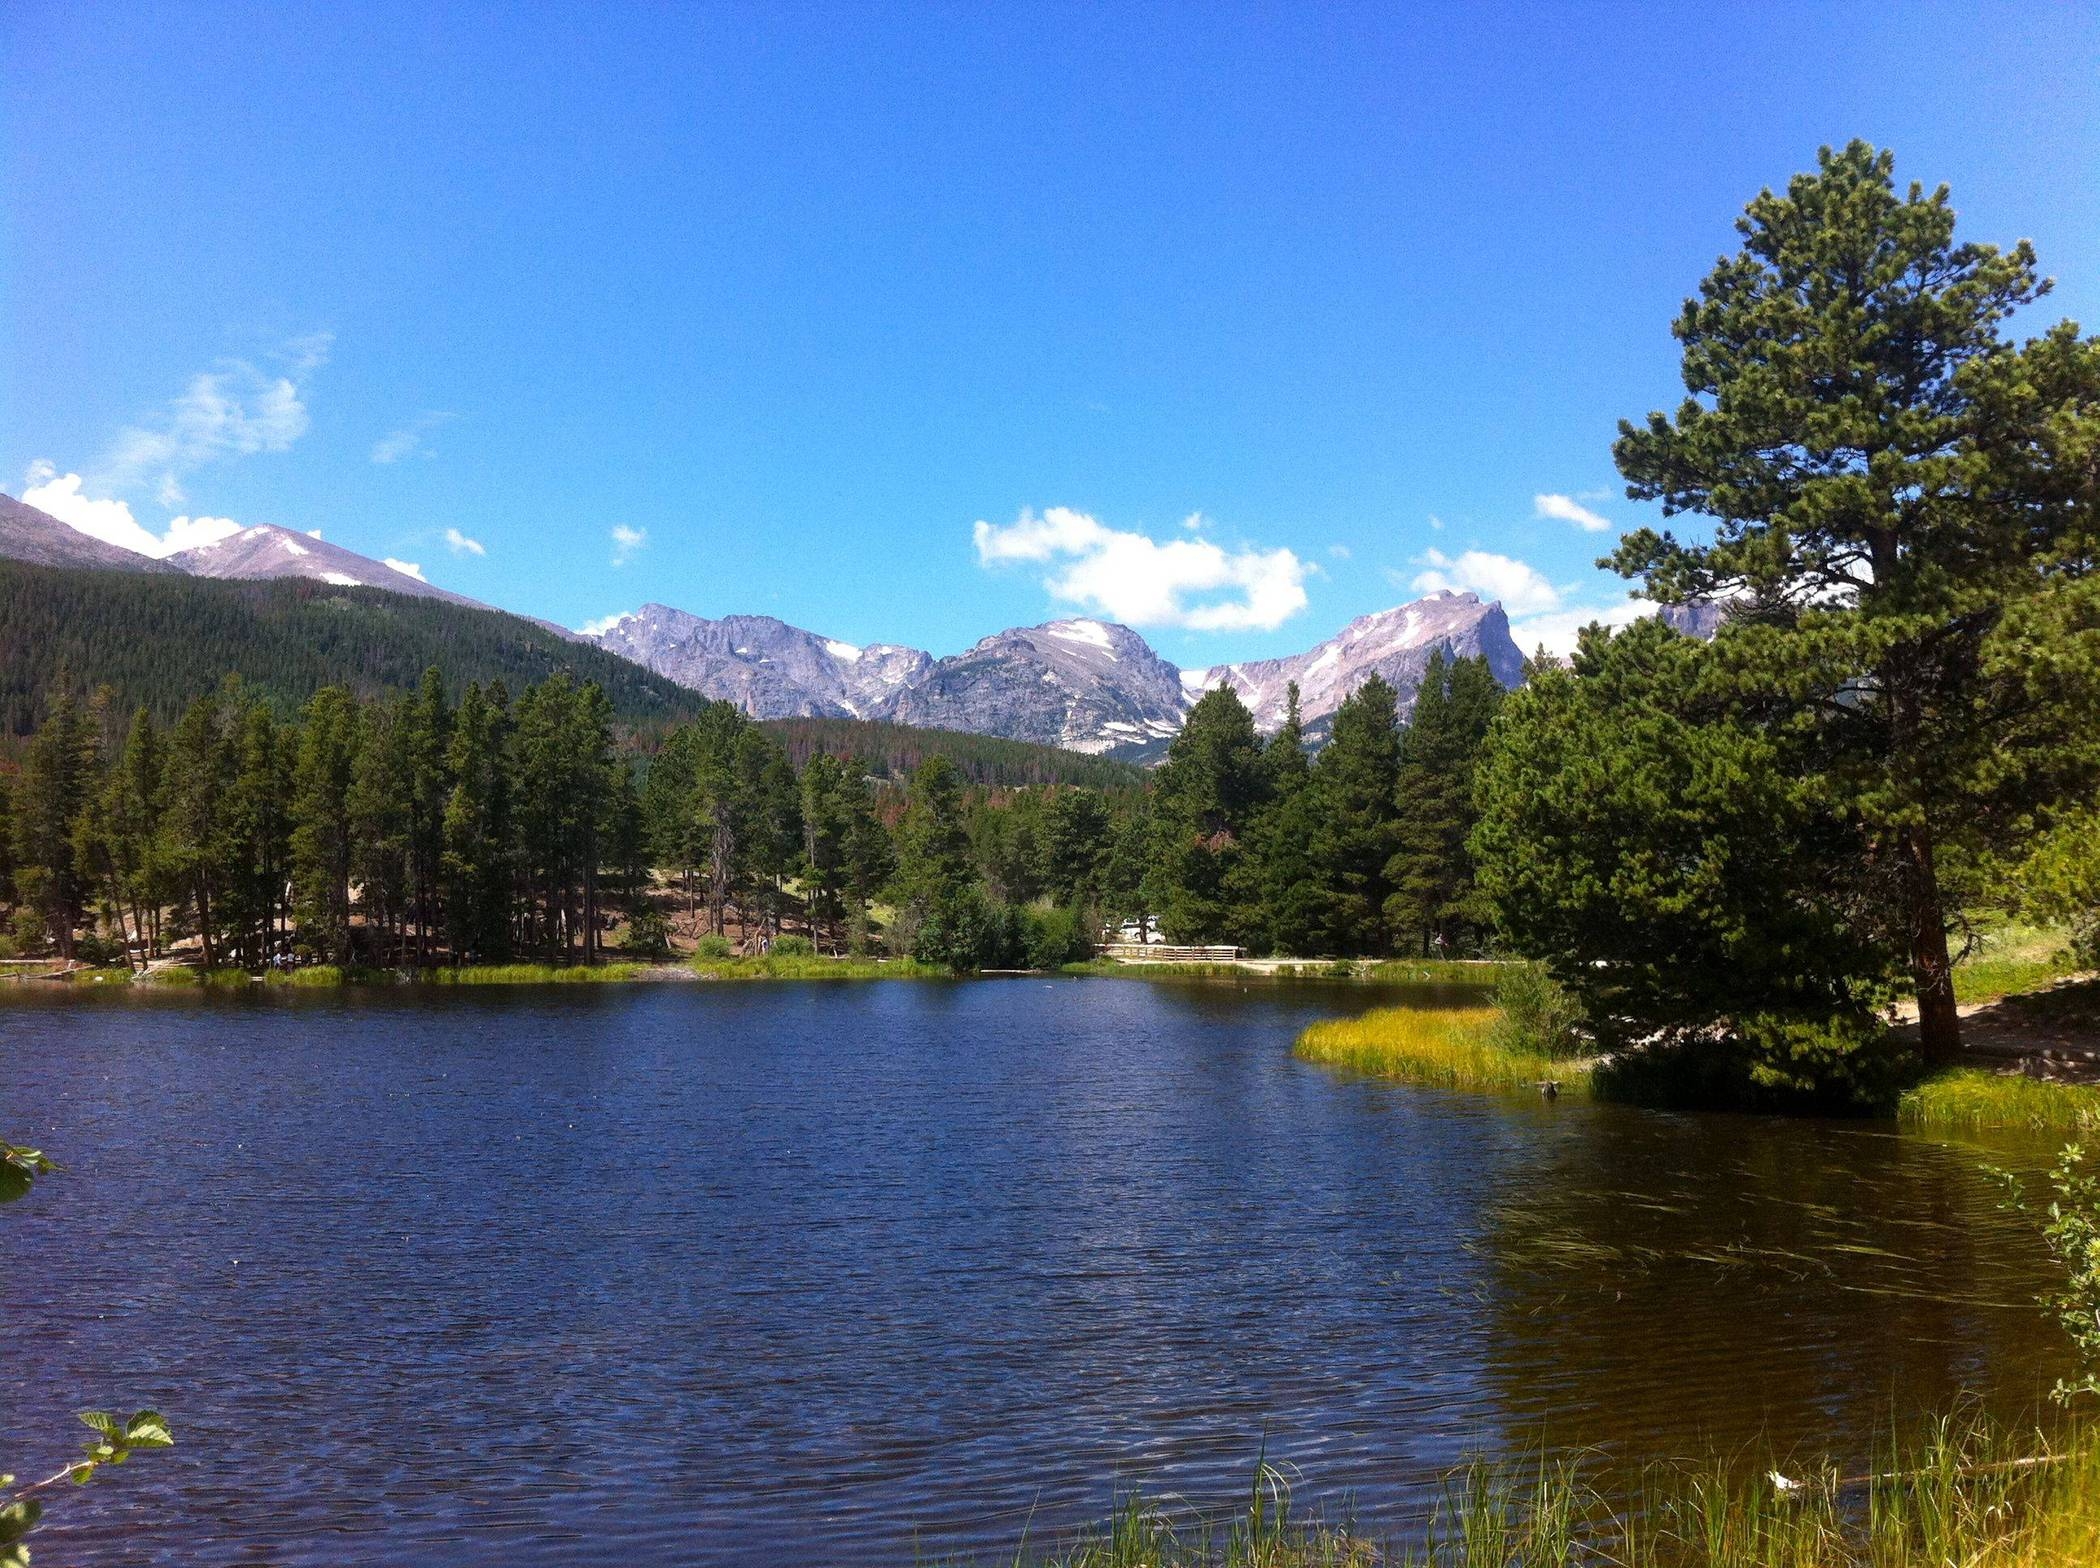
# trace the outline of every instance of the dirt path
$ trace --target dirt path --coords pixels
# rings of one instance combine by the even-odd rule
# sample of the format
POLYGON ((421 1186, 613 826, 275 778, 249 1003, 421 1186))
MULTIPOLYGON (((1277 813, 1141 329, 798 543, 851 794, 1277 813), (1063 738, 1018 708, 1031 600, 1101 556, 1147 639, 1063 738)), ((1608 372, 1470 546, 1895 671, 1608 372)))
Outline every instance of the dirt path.
MULTIPOLYGON (((1962 1006, 1964 1056, 1975 1066, 2066 1082, 2100 1083, 2100 977, 2090 974, 2071 977, 2038 991, 1962 1006)), ((1902 1033, 1915 1037, 1916 1004, 1907 1002, 1900 1011, 1902 1033)))

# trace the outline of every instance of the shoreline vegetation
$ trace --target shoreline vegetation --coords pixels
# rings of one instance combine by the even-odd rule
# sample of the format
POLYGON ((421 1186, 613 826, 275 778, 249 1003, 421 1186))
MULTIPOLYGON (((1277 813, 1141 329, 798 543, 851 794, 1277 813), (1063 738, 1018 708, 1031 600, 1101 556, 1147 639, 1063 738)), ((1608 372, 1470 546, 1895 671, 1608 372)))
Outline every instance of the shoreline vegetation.
POLYGON ((1434 1502, 1379 1541, 1346 1524, 1294 1518, 1289 1478, 1280 1467, 1259 1462, 1245 1501, 1225 1517, 1205 1517, 1139 1494, 1123 1499, 1108 1522, 1044 1552, 1031 1551, 1025 1539, 1010 1561, 1036 1568, 1590 1568, 1601 1563, 1646 1568, 2067 1568, 2100 1560, 2100 1441, 2089 1422, 2072 1423, 2053 1439, 2040 1429, 2017 1435, 1968 1415, 1931 1421, 1920 1439, 1885 1450, 1859 1474, 1831 1466, 1657 1463, 1643 1470, 1636 1487, 1607 1487, 1593 1466, 1578 1460, 1475 1461, 1443 1478, 1434 1502))

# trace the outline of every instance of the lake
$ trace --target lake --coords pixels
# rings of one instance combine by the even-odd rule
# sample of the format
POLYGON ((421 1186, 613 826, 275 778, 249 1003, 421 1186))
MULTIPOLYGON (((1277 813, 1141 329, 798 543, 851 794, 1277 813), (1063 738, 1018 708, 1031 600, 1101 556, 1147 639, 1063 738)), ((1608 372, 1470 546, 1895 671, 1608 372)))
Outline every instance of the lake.
POLYGON ((0 1136, 41 1146, 65 1168, 0 1215, 0 1456, 25 1476, 54 1470, 76 1447, 76 1407, 157 1405, 180 1442, 54 1504, 37 1556, 75 1564, 607 1564, 991 1560, 1107 1513, 1113 1490, 1142 1483, 1205 1509, 1242 1496, 1259 1450, 1295 1469, 1298 1505, 1379 1530, 1468 1452, 1586 1446, 1633 1459, 1763 1447, 1857 1458, 1897 1419, 1970 1395, 2017 1415, 2065 1368, 2056 1332, 2031 1303, 2047 1265, 2024 1223, 2001 1212, 1975 1151, 1865 1124, 1680 1116, 1571 1102, 1442 1094, 1339 1076, 1289 1055, 1306 1020, 1393 999, 1367 987, 1035 978, 944 984, 703 984, 193 996, 11 995, 0 1008, 0 1136))

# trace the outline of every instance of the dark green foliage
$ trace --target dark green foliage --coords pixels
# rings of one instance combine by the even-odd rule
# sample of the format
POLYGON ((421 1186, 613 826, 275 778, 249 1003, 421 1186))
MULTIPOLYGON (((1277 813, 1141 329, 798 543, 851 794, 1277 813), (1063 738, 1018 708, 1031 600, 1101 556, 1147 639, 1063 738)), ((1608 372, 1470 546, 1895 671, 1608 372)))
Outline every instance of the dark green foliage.
POLYGON ((1331 739, 1315 760, 1310 779, 1311 859, 1325 896, 1320 920, 1324 951, 1348 956, 1387 952, 1385 908, 1390 889, 1385 872, 1397 843, 1396 795, 1399 767, 1399 740, 1396 728, 1396 693, 1375 673, 1345 699, 1334 716, 1331 739))
POLYGON ((909 727, 885 722, 826 718, 789 718, 762 721, 764 729, 778 740, 797 770, 818 754, 859 759, 859 771, 892 781, 907 780, 925 760, 938 754, 948 760, 967 784, 1013 788, 1048 785, 1074 785, 1097 789, 1133 791, 1144 786, 1147 771, 1135 765, 1041 745, 997 737, 909 727))
POLYGON ((1318 816, 1309 758, 1305 750, 1296 683, 1287 688, 1286 721, 1263 747, 1262 763, 1267 779, 1267 799, 1249 826, 1251 856, 1242 876, 1243 898, 1249 908, 1248 934, 1251 944, 1264 951, 1298 956, 1319 950, 1328 929, 1326 886, 1312 850, 1318 816))
POLYGON ((912 779, 907 806, 896 837, 895 897, 899 908, 900 936, 909 941, 911 957, 960 971, 979 966, 982 953, 998 941, 987 929, 993 912, 979 885, 978 873, 964 821, 961 777, 947 758, 936 755, 920 765, 912 779))
POLYGON ((629 727, 660 726, 694 716, 706 700, 603 649, 571 641, 520 617, 423 598, 302 580, 222 581, 172 575, 60 570, 0 560, 0 737, 23 737, 39 728, 57 695, 111 688, 120 713, 145 705, 162 723, 172 723, 197 693, 211 689, 230 671, 283 718, 323 686, 342 685, 362 698, 413 691, 433 665, 453 684, 503 682, 516 690, 561 672, 604 689, 620 722, 629 727))
POLYGON ((1945 1056, 1960 1040, 1947 939, 1989 858, 2014 851, 2063 804, 2089 799, 2100 756, 2096 719, 2100 470, 2100 346, 2067 322, 2019 346, 2001 336, 2008 318, 2046 293, 2031 248, 1958 243, 1948 192, 1895 188, 1892 156, 1857 141, 1749 206, 1738 225, 1743 249, 1718 263, 1675 323, 1688 395, 1673 412, 1622 425, 1615 453, 1632 495, 1713 520, 1710 544, 1642 530, 1627 537, 1609 563, 1665 604, 1720 599, 1735 611, 1717 639, 1735 687, 1727 721, 1744 734, 1800 726, 1815 731, 1814 787, 1828 809, 1859 828, 1849 886, 1865 891, 1863 867, 1877 868, 1867 919, 1902 938, 1928 1051, 1945 1056))
POLYGON ((1719 675, 1726 655, 1647 620, 1614 637, 1587 636, 1573 670, 1545 669, 1504 703, 1480 769, 1481 821, 1472 838, 1483 893, 1493 901, 1502 929, 1519 952, 1542 958, 1607 1037, 1703 1030, 1720 1020, 1774 1009, 1826 1017, 1851 1014, 1884 996, 1893 954, 1857 917, 1873 890, 1862 886, 1855 837, 1830 811, 1811 767, 1814 736, 1739 721, 1719 675))
POLYGON ((1397 785, 1396 849, 1385 870, 1390 889, 1384 908, 1398 946, 1430 954, 1440 937, 1447 952, 1477 945, 1493 914, 1477 891, 1467 842, 1476 819, 1474 773, 1504 692, 1482 657, 1446 662, 1441 650, 1433 653, 1401 741, 1397 785))
POLYGON ((1146 892, 1166 934, 1176 942, 1245 942, 1250 924, 1242 887, 1251 823, 1269 795, 1268 774, 1250 713, 1230 686, 1207 692, 1194 706, 1156 776, 1153 797, 1154 839, 1146 892))

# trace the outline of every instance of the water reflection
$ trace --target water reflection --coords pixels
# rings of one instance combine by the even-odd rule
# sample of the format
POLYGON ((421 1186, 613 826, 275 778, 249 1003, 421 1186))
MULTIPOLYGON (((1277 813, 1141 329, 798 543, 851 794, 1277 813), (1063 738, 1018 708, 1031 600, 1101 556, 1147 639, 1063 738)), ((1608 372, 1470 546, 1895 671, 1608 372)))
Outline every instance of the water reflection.
POLYGON ((1392 998, 1320 985, 1035 980, 949 985, 679 986, 216 999, 60 998, 0 1010, 5 1130, 58 1153, 68 1171, 0 1221, 10 1360, 0 1370, 0 1444, 21 1470, 62 1455, 72 1408, 128 1402, 170 1411, 182 1446, 56 1519, 48 1550, 66 1562, 506 1564, 910 1561, 917 1555, 1006 1554, 1031 1512, 1039 1535, 1101 1516, 1118 1481, 1217 1502, 1239 1495, 1258 1444, 1302 1471, 1307 1500, 1387 1521, 1470 1447, 1551 1438, 1636 1452, 1746 1439, 1861 1449, 1897 1406, 1930 1406, 1965 1388, 2015 1408, 2056 1374, 2052 1332, 2029 1307, 2041 1259, 1975 1173, 1976 1156, 1871 1128, 1650 1115, 1571 1102, 1433 1094, 1336 1075, 1291 1059, 1294 1032, 1320 1011, 1392 998))
POLYGON ((1855 1458, 1872 1435, 1973 1397, 2011 1419, 2033 1411, 2062 1358, 2061 1338, 2033 1305, 2049 1268, 2028 1221, 2004 1212, 1974 1153, 1873 1125, 1651 1115, 1606 1107, 1546 1120, 1485 1201, 1478 1248, 1492 1266, 1484 1282, 1496 1327, 1484 1365, 1509 1424, 1542 1428, 1558 1441, 1623 1455, 1696 1457, 1779 1446, 1855 1458))

